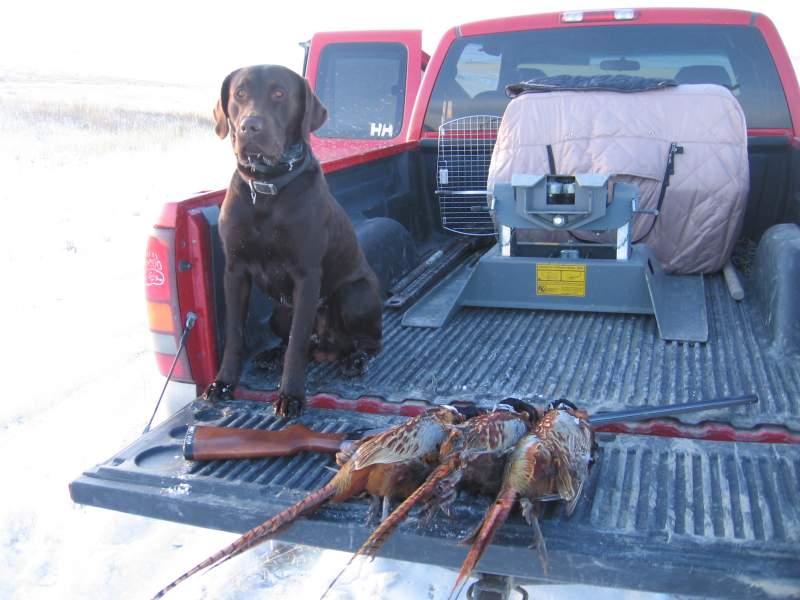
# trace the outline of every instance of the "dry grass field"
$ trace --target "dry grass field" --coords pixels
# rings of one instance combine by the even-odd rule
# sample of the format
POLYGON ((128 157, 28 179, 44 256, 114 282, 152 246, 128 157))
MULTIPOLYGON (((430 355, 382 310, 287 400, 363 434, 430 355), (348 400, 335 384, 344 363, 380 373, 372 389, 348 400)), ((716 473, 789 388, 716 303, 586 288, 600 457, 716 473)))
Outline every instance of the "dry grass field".
POLYGON ((0 247, 0 267, 9 293, 2 295, 5 338, 14 340, 14 347, 2 346, 17 375, 12 383, 27 398, 0 404, 0 420, 60 400, 52 386, 30 386, 31 381, 43 374, 60 389, 69 389, 129 355, 142 342, 149 346, 144 319, 142 271, 145 238, 164 201, 182 199, 197 191, 225 187, 232 167, 229 146, 214 135, 210 116, 217 90, 108 79, 84 80, 63 76, 45 76, 28 73, 1 73, 0 78, 0 162, 3 174, 0 199, 5 226, 0 247))
POLYGON ((141 82, 0 71, 0 204, 4 232, 0 239, 0 273, 3 283, 0 299, 0 358, 5 385, 0 410, 0 452, 4 455, 5 492, 0 502, 0 598, 63 598, 148 597, 156 584, 142 581, 145 573, 158 573, 158 580, 166 580, 182 567, 170 565, 159 571, 154 552, 164 559, 185 534, 190 545, 210 549, 229 537, 72 505, 66 484, 82 471, 137 438, 147 420, 164 379, 156 371, 145 321, 143 271, 146 237, 164 201, 181 199, 197 191, 225 187, 232 168, 228 143, 215 137, 210 117, 217 90, 141 82))

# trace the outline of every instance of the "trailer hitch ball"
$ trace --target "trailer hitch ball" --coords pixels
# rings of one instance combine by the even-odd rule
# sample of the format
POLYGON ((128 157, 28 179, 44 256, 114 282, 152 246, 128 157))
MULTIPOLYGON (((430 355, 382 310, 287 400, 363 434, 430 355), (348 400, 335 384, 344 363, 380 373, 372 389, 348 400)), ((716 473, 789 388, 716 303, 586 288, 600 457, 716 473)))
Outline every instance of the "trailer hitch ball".
POLYGON ((512 591, 518 592, 520 600, 528 600, 528 593, 519 585, 515 585, 514 578, 494 575, 480 574, 478 579, 467 590, 466 596, 468 600, 509 600, 512 591))

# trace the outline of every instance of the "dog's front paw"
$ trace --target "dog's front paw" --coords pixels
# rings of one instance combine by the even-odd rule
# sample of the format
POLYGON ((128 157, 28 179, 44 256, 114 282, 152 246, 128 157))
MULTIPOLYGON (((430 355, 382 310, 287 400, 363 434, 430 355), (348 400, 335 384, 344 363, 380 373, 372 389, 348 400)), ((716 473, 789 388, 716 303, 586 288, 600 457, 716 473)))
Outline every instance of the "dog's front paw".
POLYGON ((233 397, 233 389, 235 388, 235 384, 230 384, 219 380, 214 380, 206 389, 201 398, 206 401, 211 402, 226 400, 231 400, 233 397))
POLYGON ((293 395, 279 392, 278 398, 275 402, 274 407, 275 412, 278 416, 287 417, 292 417, 299 416, 302 412, 305 406, 306 402, 304 395, 293 395))

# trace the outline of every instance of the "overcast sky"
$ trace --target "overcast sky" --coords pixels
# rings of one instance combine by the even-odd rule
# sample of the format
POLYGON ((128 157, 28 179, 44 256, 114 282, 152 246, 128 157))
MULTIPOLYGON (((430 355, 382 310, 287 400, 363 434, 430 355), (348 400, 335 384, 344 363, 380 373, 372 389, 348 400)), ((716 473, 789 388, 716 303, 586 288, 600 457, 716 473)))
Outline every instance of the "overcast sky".
MULTIPOLYGON (((297 43, 308 39, 316 31, 379 29, 423 29, 423 48, 432 54, 443 31, 454 25, 487 18, 587 8, 605 8, 616 5, 605 0, 515 0, 484 2, 452 2, 429 0, 402 0, 395 2, 344 0, 320 3, 291 0, 253 2, 244 0, 211 3, 162 0, 141 0, 130 2, 107 0, 44 1, 6 2, 0 24, 0 67, 98 75, 120 76, 180 83, 207 83, 219 81, 230 70, 248 64, 266 63, 283 64, 300 71, 303 54, 297 43)), ((794 62, 796 70, 800 70, 800 3, 795 0, 705 0, 701 2, 658 0, 640 0, 628 6, 695 6, 735 8, 763 12, 775 22, 794 62)))

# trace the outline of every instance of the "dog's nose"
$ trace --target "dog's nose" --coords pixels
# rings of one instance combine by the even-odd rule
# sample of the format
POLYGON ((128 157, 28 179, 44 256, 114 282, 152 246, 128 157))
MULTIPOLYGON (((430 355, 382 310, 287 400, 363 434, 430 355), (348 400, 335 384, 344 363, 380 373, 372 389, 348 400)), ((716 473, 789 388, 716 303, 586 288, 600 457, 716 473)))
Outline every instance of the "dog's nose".
POLYGON ((240 122, 240 133, 245 135, 252 134, 256 134, 260 132, 263 128, 264 123, 261 117, 252 116, 248 116, 240 122))

